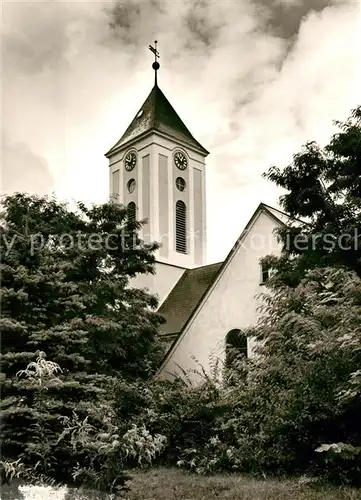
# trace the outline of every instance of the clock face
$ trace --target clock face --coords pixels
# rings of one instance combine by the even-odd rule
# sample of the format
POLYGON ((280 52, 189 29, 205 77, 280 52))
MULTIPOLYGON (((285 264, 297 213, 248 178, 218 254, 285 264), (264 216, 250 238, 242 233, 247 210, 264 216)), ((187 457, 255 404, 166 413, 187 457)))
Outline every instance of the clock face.
POLYGON ((129 152, 126 156, 124 161, 125 167, 125 168, 127 171, 131 171, 136 165, 137 159, 135 152, 129 152))
POLYGON ((179 168, 181 170, 185 170, 187 167, 187 159, 185 155, 181 152, 179 151, 174 154, 174 162, 178 169, 179 168))

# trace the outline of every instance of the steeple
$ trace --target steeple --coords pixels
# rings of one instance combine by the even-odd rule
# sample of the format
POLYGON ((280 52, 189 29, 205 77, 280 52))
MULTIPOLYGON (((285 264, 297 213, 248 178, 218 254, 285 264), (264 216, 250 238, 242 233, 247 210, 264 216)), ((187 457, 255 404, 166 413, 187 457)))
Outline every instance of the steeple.
POLYGON ((157 81, 157 73, 160 67, 158 62, 159 54, 157 47, 157 41, 155 41, 155 49, 149 44, 149 49, 155 54, 155 60, 152 65, 155 73, 155 77, 154 86, 147 98, 122 136, 119 140, 105 155, 108 158, 121 148, 129 144, 136 139, 140 139, 152 132, 158 132, 165 135, 168 138, 182 142, 185 146, 189 146, 194 148, 206 157, 209 153, 192 135, 178 115, 159 87, 157 81))
POLYGON ((156 262, 156 274, 150 277, 139 276, 136 287, 146 287, 164 299, 185 270, 204 265, 206 258, 206 223, 205 158, 209 153, 192 135, 161 90, 158 85, 157 74, 160 66, 158 62, 159 54, 156 47, 149 47, 155 57, 152 67, 155 72, 154 85, 149 95, 120 139, 105 155, 109 160, 109 177, 110 197, 124 205, 139 220, 145 221, 140 234, 141 239, 146 243, 156 241, 161 245, 155 254, 156 262))
POLYGON ((120 139, 105 155, 107 157, 111 156, 119 149, 124 147, 127 143, 145 136, 153 132, 158 132, 171 139, 175 139, 187 146, 193 147, 199 152, 204 155, 210 154, 192 135, 174 109, 157 84, 155 84, 149 95, 120 139))

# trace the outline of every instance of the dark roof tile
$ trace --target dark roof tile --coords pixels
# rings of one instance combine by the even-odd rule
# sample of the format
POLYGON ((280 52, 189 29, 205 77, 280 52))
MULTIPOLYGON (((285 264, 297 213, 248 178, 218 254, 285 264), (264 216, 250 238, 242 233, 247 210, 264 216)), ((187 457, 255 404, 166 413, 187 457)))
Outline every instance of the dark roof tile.
POLYGON ((170 334, 179 333, 202 298, 204 294, 214 279, 216 274, 222 263, 218 263, 186 270, 181 277, 161 306, 158 312, 165 317, 166 323, 161 326, 162 334, 170 334))
POLYGON ((109 156, 113 152, 130 141, 143 134, 152 130, 162 132, 189 145, 194 147, 207 155, 208 151, 193 137, 159 87, 155 85, 147 98, 131 123, 121 138, 108 152, 105 156, 109 156))

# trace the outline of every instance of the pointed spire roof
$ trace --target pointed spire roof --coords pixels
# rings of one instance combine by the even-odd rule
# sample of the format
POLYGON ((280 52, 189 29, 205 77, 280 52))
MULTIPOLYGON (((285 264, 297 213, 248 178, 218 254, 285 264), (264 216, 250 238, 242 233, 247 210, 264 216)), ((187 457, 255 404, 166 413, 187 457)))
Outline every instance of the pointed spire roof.
POLYGON ((104 155, 108 157, 117 150, 133 140, 148 133, 157 131, 181 142, 199 151, 205 155, 210 154, 191 134, 174 109, 159 87, 155 84, 152 90, 133 120, 119 141, 104 155))

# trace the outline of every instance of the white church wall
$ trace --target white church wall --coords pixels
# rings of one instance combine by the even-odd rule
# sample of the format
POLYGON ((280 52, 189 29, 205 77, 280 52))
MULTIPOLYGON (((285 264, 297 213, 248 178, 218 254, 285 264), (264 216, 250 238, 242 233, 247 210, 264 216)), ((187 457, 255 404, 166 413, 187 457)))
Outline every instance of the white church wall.
POLYGON ((194 225, 193 229, 194 239, 194 256, 195 264, 198 266, 205 264, 206 255, 204 242, 206 241, 205 226, 205 208, 204 204, 205 192, 204 185, 205 187, 205 178, 201 170, 194 168, 193 171, 193 200, 192 200, 194 207, 193 209, 195 214, 199 214, 194 219, 194 225))
MULTIPOLYGON (((247 234, 239 244, 238 248, 223 270, 218 280, 210 291, 205 301, 193 318, 170 356, 158 375, 161 378, 170 378, 172 373, 179 373, 178 364, 185 370, 198 368, 192 357, 196 358, 206 371, 210 370, 210 355, 212 354, 224 361, 225 351, 225 337, 230 330, 236 328, 246 328, 256 324, 259 316, 257 309, 259 303, 255 296, 264 290, 264 286, 260 285, 261 273, 259 259, 269 254, 280 255, 280 246, 273 232, 278 223, 264 211, 260 211, 256 216, 247 234)), ((253 356, 254 343, 249 338, 248 349, 248 355, 253 356)))
POLYGON ((156 259, 161 262, 184 268, 196 267, 205 263, 206 228, 205 197, 205 157, 191 148, 158 133, 154 133, 132 142, 120 151, 111 156, 109 161, 110 193, 119 193, 119 202, 127 205, 131 200, 136 203, 138 219, 148 219, 148 223, 144 225, 140 235, 146 242, 155 241, 160 243, 161 247, 156 253, 156 259), (186 203, 187 211, 187 236, 188 250, 186 255, 175 251, 175 203, 179 199, 186 203), (173 162, 173 155, 176 150, 182 150, 188 158, 188 168, 183 171, 176 168, 173 162), (138 161, 135 169, 129 172, 125 171, 123 161, 126 154, 132 150, 137 153, 138 161), (175 180, 179 176, 186 180, 186 191, 180 192, 175 186, 175 180), (128 193, 127 184, 133 178, 136 182, 136 188, 133 193, 128 193))
POLYGON ((122 203, 123 202, 122 198, 123 188, 123 175, 122 164, 118 157, 118 159, 112 163, 109 167, 109 194, 111 199, 114 195, 118 201, 122 203))
POLYGON ((194 255, 193 236, 194 218, 195 217, 191 194, 193 190, 193 165, 187 151, 183 148, 176 147, 170 154, 173 155, 176 150, 183 152, 188 159, 188 168, 182 171, 177 168, 174 164, 172 156, 171 157, 171 181, 170 185, 172 202, 172 214, 174 231, 173 232, 173 237, 171 240, 171 250, 174 257, 174 262, 176 262, 187 267, 194 267, 195 264, 194 255), (175 206, 177 201, 184 201, 186 208, 186 220, 187 242, 187 254, 176 253, 176 242, 175 233, 176 213, 175 206), (176 180, 179 176, 184 179, 186 183, 186 187, 184 191, 179 191, 176 186, 176 180), (182 262, 187 263, 188 264, 182 264, 182 262))
POLYGON ((150 156, 149 152, 144 151, 142 155, 141 167, 139 175, 140 180, 138 189, 139 191, 139 200, 138 204, 139 216, 138 218, 141 220, 147 220, 146 226, 143 227, 140 233, 140 236, 147 244, 151 242, 151 226, 152 222, 151 213, 151 196, 150 187, 151 173, 150 156))
POLYGON ((163 302, 182 275, 186 269, 179 267, 157 262, 156 267, 157 271, 155 275, 139 275, 132 279, 130 283, 131 286, 137 288, 147 288, 152 293, 157 295, 159 300, 159 306, 163 302))
POLYGON ((167 196, 169 188, 169 157, 159 153, 159 160, 158 158, 159 166, 158 186, 159 196, 159 231, 160 237, 159 241, 160 245, 159 254, 161 258, 169 259, 170 247, 170 217, 169 196, 167 196))
POLYGON ((159 187, 162 183, 161 174, 165 178, 164 168, 167 164, 168 187, 157 191, 157 199, 154 199, 154 210, 159 213, 157 236, 156 240, 165 244, 168 249, 168 257, 162 249, 156 254, 159 261, 182 267, 190 268, 205 264, 205 179, 205 160, 203 156, 182 144, 157 134, 153 134, 153 150, 156 166, 153 172, 155 185, 159 187), (186 202, 187 214, 188 252, 184 254, 175 251, 175 204, 178 199, 186 202), (176 150, 181 150, 188 158, 188 168, 183 171, 176 168, 173 162, 173 155, 176 150), (183 177, 186 183, 186 191, 180 192, 175 186, 176 177, 183 177), (202 182, 198 182, 195 187, 204 191, 195 193, 193 179, 195 170, 202 178, 202 182), (168 196, 168 211, 161 210, 162 197, 168 196), (198 210, 199 203, 195 206, 195 196, 203 202, 203 210, 198 210), (196 227, 201 227, 202 231, 195 236, 196 227), (168 234, 160 230, 167 226, 168 234), (196 236, 198 239, 196 254, 195 240, 196 236))
POLYGON ((140 199, 139 196, 139 186, 140 184, 139 173, 141 169, 141 162, 137 151, 135 148, 131 148, 126 152, 134 151, 138 155, 138 159, 136 167, 130 171, 125 170, 123 165, 123 181, 121 191, 121 199, 125 206, 129 204, 127 203, 134 202, 138 208, 139 206, 140 199), (133 192, 128 192, 128 184, 130 180, 135 180, 136 186, 133 192))
POLYGON ((111 180, 110 192, 112 197, 113 197, 117 200, 119 200, 120 194, 120 174, 119 169, 115 169, 117 170, 113 170, 111 180))

